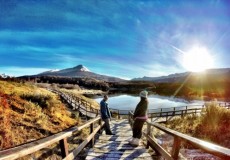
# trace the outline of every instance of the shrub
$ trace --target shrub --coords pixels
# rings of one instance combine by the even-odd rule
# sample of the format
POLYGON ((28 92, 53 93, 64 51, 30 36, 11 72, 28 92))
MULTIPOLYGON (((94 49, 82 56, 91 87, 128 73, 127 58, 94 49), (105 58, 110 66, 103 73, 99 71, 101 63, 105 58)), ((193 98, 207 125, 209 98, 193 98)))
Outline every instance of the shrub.
POLYGON ((217 103, 213 102, 211 103, 207 103, 200 116, 192 115, 188 115, 182 118, 176 118, 166 124, 167 127, 192 136, 224 146, 229 148, 230 146, 230 110, 227 109, 223 107, 218 106, 217 103))

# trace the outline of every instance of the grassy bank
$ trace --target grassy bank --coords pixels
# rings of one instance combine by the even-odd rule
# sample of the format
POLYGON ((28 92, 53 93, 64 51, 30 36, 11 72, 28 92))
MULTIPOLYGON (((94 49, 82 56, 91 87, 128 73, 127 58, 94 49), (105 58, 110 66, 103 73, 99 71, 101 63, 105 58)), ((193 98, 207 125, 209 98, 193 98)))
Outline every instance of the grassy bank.
POLYGON ((67 111, 65 106, 60 100, 58 96, 44 89, 39 88, 33 85, 29 84, 18 83, 14 82, 0 81, 0 150, 8 148, 27 142, 44 137, 45 137, 63 130, 81 122, 71 117, 71 113, 67 111))
POLYGON ((201 116, 191 115, 186 116, 182 118, 178 118, 174 119, 166 124, 166 126, 170 128, 189 135, 220 145, 225 147, 230 148, 230 110, 220 107, 215 103, 210 103, 207 108, 204 109, 204 112, 202 112, 201 116))

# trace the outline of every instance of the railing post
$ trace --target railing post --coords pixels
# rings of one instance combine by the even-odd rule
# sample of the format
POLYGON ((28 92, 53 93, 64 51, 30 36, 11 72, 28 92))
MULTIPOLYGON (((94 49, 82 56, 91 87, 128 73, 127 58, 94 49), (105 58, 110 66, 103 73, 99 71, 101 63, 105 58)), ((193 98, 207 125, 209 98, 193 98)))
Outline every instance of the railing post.
POLYGON ((61 155, 63 159, 64 158, 69 154, 68 151, 68 145, 67 138, 65 138, 61 140, 60 139, 59 143, 61 151, 61 155))
POLYGON ((168 111, 166 114, 166 123, 168 120, 168 111))
POLYGON ((120 111, 118 109, 118 119, 120 119, 120 111))
POLYGON ((151 137, 151 126, 147 121, 147 136, 146 138, 147 142, 146 149, 148 149, 150 145, 150 144, 147 137, 149 136, 151 137))
POLYGON ((99 132, 101 135, 102 131, 102 119, 100 117, 99 124, 101 126, 99 132))
POLYGON ((128 119, 130 125, 130 110, 128 113, 128 119))
POLYGON ((179 138, 175 136, 174 139, 173 147, 172 148, 171 155, 174 160, 177 160, 179 155, 180 146, 181 142, 180 138, 179 138))
MULTIPOLYGON (((94 123, 91 123, 90 126, 90 134, 93 133, 94 129, 94 123)), ((95 146, 94 145, 94 136, 91 141, 91 147, 95 146)))

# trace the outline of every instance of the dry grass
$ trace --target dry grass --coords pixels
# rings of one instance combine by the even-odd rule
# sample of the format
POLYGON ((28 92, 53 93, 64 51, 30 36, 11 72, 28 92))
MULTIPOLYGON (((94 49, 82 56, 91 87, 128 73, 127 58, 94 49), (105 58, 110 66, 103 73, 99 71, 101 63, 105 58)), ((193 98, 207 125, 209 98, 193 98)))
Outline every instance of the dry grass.
POLYGON ((75 119, 71 118, 71 113, 67 111, 65 105, 60 101, 59 97, 52 93, 44 89, 42 89, 30 84, 24 84, 13 82, 0 81, 0 150, 4 149, 37 139, 53 134, 77 124, 79 121, 75 119))
POLYGON ((226 109, 227 108, 219 107, 215 102, 211 102, 213 103, 206 104, 207 106, 202 113, 201 116, 191 115, 186 116, 183 118, 177 118, 169 122, 168 121, 167 127, 169 127, 176 130, 204 140, 224 146, 228 148, 230 148, 230 110, 226 109))

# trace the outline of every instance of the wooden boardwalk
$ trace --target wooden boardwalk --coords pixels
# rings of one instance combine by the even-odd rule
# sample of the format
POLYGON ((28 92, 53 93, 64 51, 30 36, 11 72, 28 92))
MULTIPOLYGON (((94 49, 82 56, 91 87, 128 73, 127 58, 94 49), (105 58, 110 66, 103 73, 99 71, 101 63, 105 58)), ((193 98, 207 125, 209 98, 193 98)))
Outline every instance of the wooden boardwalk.
POLYGON ((127 119, 112 121, 111 126, 112 131, 117 135, 107 135, 103 133, 96 142, 93 148, 90 149, 86 158, 86 160, 116 160, 120 159, 131 160, 136 159, 151 160, 153 159, 149 153, 148 154, 148 149, 145 149, 145 147, 142 143, 141 141, 140 146, 136 147, 132 147, 128 142, 128 141, 132 136, 132 131, 127 119))
POLYGON ((77 97, 74 97, 70 95, 57 90, 48 89, 48 90, 57 94, 60 96, 71 106, 72 110, 77 110, 83 115, 89 118, 94 118, 98 116, 99 112, 99 110, 97 109, 92 108, 90 104, 86 101, 77 97))

